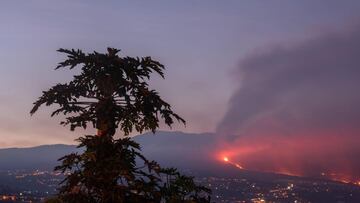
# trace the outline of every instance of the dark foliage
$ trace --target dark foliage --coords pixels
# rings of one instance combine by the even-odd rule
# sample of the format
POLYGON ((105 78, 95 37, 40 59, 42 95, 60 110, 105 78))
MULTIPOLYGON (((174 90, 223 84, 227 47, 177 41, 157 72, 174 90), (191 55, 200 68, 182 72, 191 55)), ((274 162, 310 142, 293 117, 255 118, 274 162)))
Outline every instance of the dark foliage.
POLYGON ((54 169, 68 174, 60 186, 58 198, 50 201, 69 202, 167 202, 210 202, 210 190, 195 184, 192 177, 183 176, 175 168, 162 168, 154 161, 147 160, 141 153, 139 145, 127 136, 133 131, 142 132, 148 130, 154 132, 159 127, 159 123, 162 119, 169 127, 174 123, 174 119, 185 124, 183 119, 171 110, 170 105, 161 99, 156 91, 149 89, 148 82, 151 73, 156 73, 164 78, 163 65, 149 57, 140 58, 120 57, 117 49, 108 48, 108 53, 104 54, 98 53, 85 54, 80 50, 74 50, 58 49, 59 52, 67 54, 67 60, 60 63, 56 68, 81 68, 81 73, 68 83, 55 85, 43 94, 34 104, 31 114, 35 113, 42 104, 49 106, 57 103, 58 108, 53 111, 51 116, 61 114, 65 115, 65 120, 61 124, 70 126, 71 131, 78 127, 86 128, 89 124, 98 129, 97 135, 87 135, 78 139, 80 143, 78 147, 82 147, 86 150, 81 154, 73 153, 58 159, 63 163, 54 169), (117 139, 113 137, 117 130, 123 132, 123 136, 117 139))

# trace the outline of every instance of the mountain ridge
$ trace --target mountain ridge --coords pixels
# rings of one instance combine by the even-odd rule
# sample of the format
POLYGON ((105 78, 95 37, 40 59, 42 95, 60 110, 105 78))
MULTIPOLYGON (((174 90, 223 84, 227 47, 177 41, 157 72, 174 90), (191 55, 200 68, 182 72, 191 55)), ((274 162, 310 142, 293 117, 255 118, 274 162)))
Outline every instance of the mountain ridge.
MULTIPOLYGON (((198 177, 210 176, 225 177, 235 177, 250 178, 260 180, 271 180, 287 178, 294 179, 304 179, 304 177, 291 176, 287 175, 268 172, 263 172, 247 170, 241 170, 231 165, 221 162, 208 154, 209 150, 216 147, 215 141, 216 137, 216 133, 205 133, 191 134, 178 131, 174 132, 162 131, 158 131, 154 136, 151 132, 145 133, 134 137, 134 140, 140 143, 143 154, 150 160, 156 160, 162 167, 174 167, 198 177)), ((82 151, 74 145, 61 144, 47 145, 21 148, 17 147, 0 149, 0 171, 13 170, 53 170, 54 167, 59 164, 58 159, 63 156, 72 152, 78 152, 82 151)))
MULTIPOLYGON (((20 147, 0 148, 0 170, 17 169, 36 169, 40 168, 49 169, 53 168, 54 166, 58 164, 57 160, 61 157, 72 152, 78 152, 82 150, 75 147, 78 145, 64 144, 47 144, 45 145, 41 145, 30 147, 20 147)), ((206 133, 193 134, 176 131, 172 132, 168 131, 157 131, 155 135, 150 132, 135 136, 133 139, 139 142, 145 154, 147 153, 154 154, 152 148, 157 149, 159 148, 153 146, 159 146, 166 142, 166 146, 170 146, 172 141, 175 137, 177 143, 180 143, 183 138, 197 137, 199 135, 205 135, 206 133)), ((184 143, 188 142, 186 138, 184 143)), ((155 153, 155 157, 159 154, 155 153)))

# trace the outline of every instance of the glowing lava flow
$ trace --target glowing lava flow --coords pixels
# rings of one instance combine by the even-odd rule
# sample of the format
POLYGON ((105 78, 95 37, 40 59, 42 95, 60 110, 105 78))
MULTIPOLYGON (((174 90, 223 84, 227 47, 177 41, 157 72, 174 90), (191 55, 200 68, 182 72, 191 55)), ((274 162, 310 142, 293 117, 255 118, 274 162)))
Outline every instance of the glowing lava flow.
POLYGON ((230 161, 228 157, 224 156, 226 157, 223 157, 223 159, 225 162, 230 164, 240 169, 244 169, 240 164, 236 163, 230 161))

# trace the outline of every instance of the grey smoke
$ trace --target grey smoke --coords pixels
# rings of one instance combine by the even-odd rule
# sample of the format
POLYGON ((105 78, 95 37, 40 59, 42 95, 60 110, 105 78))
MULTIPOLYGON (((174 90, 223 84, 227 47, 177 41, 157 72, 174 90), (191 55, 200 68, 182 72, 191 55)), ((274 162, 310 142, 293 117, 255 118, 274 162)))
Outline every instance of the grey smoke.
POLYGON ((245 136, 246 129, 264 127, 259 124, 271 119, 283 124, 283 132, 288 135, 295 131, 325 128, 351 128, 358 131, 360 124, 360 26, 350 30, 324 35, 291 47, 279 46, 269 51, 255 54, 242 61, 237 71, 237 76, 241 82, 238 89, 233 95, 230 102, 230 106, 222 121, 218 125, 217 132, 225 135, 238 137, 245 136))
POLYGON ((293 46, 278 46, 265 52, 259 52, 244 59, 240 64, 235 75, 240 81, 238 89, 231 98, 228 110, 223 119, 217 126, 217 133, 230 149, 241 149, 245 147, 256 148, 260 146, 260 150, 246 155, 238 154, 232 157, 250 169, 269 171, 288 171, 305 175, 315 175, 324 172, 328 173, 345 174, 340 176, 356 180, 360 177, 360 162, 358 158, 360 154, 360 32, 360 25, 354 28, 320 36, 293 46))

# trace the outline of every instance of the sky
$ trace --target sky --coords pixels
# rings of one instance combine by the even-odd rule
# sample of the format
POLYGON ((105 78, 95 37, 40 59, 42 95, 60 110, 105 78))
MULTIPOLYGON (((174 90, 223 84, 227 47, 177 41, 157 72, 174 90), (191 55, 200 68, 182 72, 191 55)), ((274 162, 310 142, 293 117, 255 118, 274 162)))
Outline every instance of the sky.
MULTIPOLYGON (((344 144, 343 156, 339 156, 339 163, 352 162, 350 158, 345 160, 341 158, 348 154, 354 154, 354 143, 358 143, 359 97, 356 91, 359 62, 356 55, 359 49, 360 1, 342 1, 325 0, 283 1, 279 0, 265 1, 109 1, 104 2, 92 1, 12 1, 0 2, 0 148, 33 146, 42 144, 73 143, 82 131, 70 132, 59 124, 59 118, 50 118, 50 109, 43 108, 31 118, 29 113, 33 102, 40 96, 42 91, 57 83, 69 81, 75 72, 53 69, 65 57, 55 51, 59 48, 78 48, 87 51, 105 51, 107 47, 120 48, 125 56, 151 56, 166 65, 166 80, 154 77, 150 85, 159 92, 187 122, 187 126, 176 126, 172 129, 191 133, 214 132, 219 134, 219 140, 233 152, 238 148, 234 144, 257 143, 258 148, 264 148, 259 142, 275 139, 288 143, 304 143, 275 153, 283 153, 298 147, 302 149, 307 146, 311 135, 316 135, 317 147, 325 155, 332 154, 330 148, 340 141, 344 144), (322 144, 321 140, 335 140, 327 145, 322 144), (327 113, 334 110, 340 114, 327 113), (339 51, 330 51, 339 47, 339 51)), ((269 161, 276 156, 265 150, 253 154, 257 159, 247 160, 248 164, 260 168, 259 163, 264 158, 263 154, 269 154, 269 161)), ((304 159, 315 150, 311 146, 304 156, 297 155, 287 157, 304 159)), ((269 143, 268 150, 280 143, 269 143)), ((237 154, 237 160, 241 160, 241 154, 237 154)), ((350 165, 350 171, 358 168, 350 165)))

